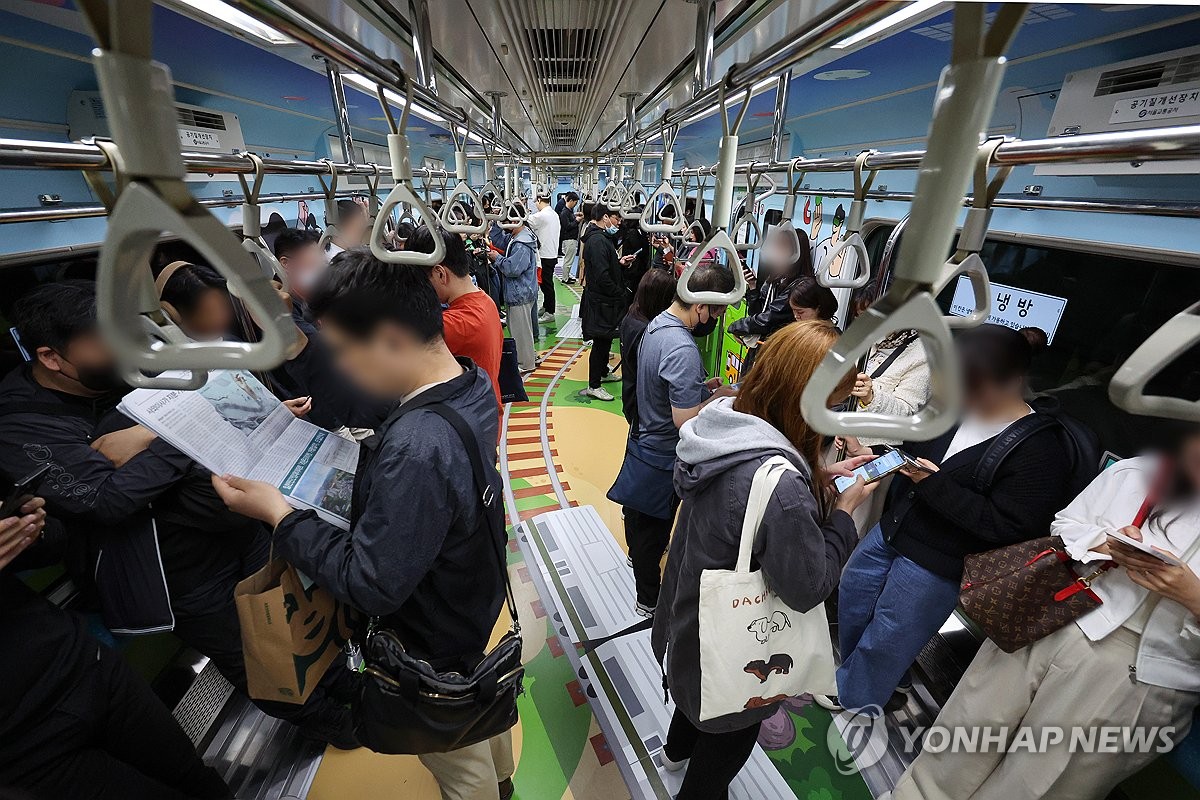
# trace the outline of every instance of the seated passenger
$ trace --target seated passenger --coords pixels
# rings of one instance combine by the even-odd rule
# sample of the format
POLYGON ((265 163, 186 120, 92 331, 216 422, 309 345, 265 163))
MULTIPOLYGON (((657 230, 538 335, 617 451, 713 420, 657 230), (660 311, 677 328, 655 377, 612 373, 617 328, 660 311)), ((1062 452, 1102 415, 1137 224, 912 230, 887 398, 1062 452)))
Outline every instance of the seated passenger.
POLYGON ((212 267, 180 261, 176 261, 167 265, 156 278, 155 285, 163 310, 188 337, 195 341, 218 341, 230 334, 233 324, 233 309, 225 278, 212 267))
POLYGON ((329 239, 325 247, 326 254, 329 259, 346 250, 363 245, 369 233, 369 220, 366 207, 352 199, 337 200, 337 220, 326 220, 326 226, 333 226, 335 233, 329 239))
POLYGON ((174 718, 142 678, 118 654, 88 634, 83 620, 43 599, 5 568, 15 556, 38 539, 46 522, 43 499, 37 498, 20 509, 23 516, 0 519, 0 651, 6 655, 0 662, 0 791, 12 789, 29 800, 54 800, 85 797, 97 800, 215 800, 234 796, 217 771, 205 765, 174 718))
POLYGON ((422 225, 409 237, 407 249, 414 252, 431 253, 435 249, 434 235, 440 235, 444 239, 445 255, 440 264, 424 268, 441 304, 446 306, 442 313, 443 338, 452 355, 468 358, 481 368, 490 378, 497 401, 501 408, 499 378, 503 336, 498 310, 487 294, 472 282, 469 275, 470 261, 462 236, 443 231, 432 232, 422 225))
POLYGON ((676 281, 669 272, 659 269, 651 269, 642 277, 632 303, 621 323, 619 332, 621 361, 622 401, 622 412, 632 428, 637 427, 637 368, 638 350, 643 336, 650 321, 669 308, 675 296, 676 281))
POLYGON ((760 270, 763 274, 762 287, 758 285, 758 277, 748 267, 743 267, 748 285, 746 315, 729 325, 728 332, 747 341, 748 351, 743 361, 741 375, 746 376, 752 367, 760 345, 772 334, 796 319, 789 303, 790 292, 803 279, 813 275, 812 255, 807 233, 798 229, 791 233, 784 229, 774 228, 768 234, 759 256, 760 270), (790 263, 783 263, 791 254, 794 247, 799 255, 790 263), (792 242, 784 244, 778 240, 791 236, 792 242))
MULTIPOLYGON (((960 423, 933 441, 904 443, 904 450, 918 458, 921 468, 905 467, 893 480, 881 522, 873 527, 854 553, 843 574, 839 591, 839 632, 841 663, 837 676, 839 696, 816 700, 827 708, 895 709, 904 704, 905 696, 898 688, 916 657, 956 608, 964 556, 1046 535, 1054 513, 1070 499, 1076 466, 1057 426, 1039 430, 1017 443, 986 488, 975 485, 976 466, 992 442, 1016 421, 1035 411, 1024 399, 1026 380, 1035 351, 1018 331, 996 325, 985 325, 962 332, 955 340, 965 380, 965 413, 960 423)), ((871 450, 848 438, 847 455, 869 454, 871 450)))
POLYGON ((1094 800, 1106 797, 1119 783, 1153 761, 1165 747, 1179 745, 1190 729, 1200 696, 1200 532, 1200 429, 1192 428, 1180 441, 1174 454, 1136 457, 1107 468, 1056 517, 1050 532, 1063 538, 1070 556, 1086 562, 1089 573, 1106 557, 1117 564, 1090 584, 1102 605, 1036 643, 1009 655, 989 641, 984 644, 936 721, 952 730, 959 726, 1042 730, 1049 725, 1064 729, 1064 741, 1036 754, 1018 747, 1006 754, 998 747, 987 753, 922 752, 894 790, 895 800, 1036 800, 1094 800), (1150 733, 1152 747, 1117 751, 1069 747, 1072 729, 1095 735, 1099 729, 1150 733), (1175 556, 1183 565, 1172 565, 1107 537, 1114 530, 1175 556), (1141 528, 1130 526, 1158 482, 1166 488, 1141 528))
POLYGON ((319 245, 320 235, 311 230, 289 228, 279 234, 274 241, 274 254, 288 277, 292 314, 298 325, 307 335, 315 331, 314 321, 308 311, 307 302, 308 295, 328 266, 328 259, 319 245))
MULTIPOLYGON (((676 707, 662 755, 664 766, 673 772, 691 761, 676 800, 704 800, 726 797, 729 784, 747 761, 756 742, 761 722, 776 712, 779 702, 701 721, 700 611, 701 577, 706 570, 733 570, 737 564, 742 525, 755 472, 769 457, 782 456, 798 470, 783 472, 754 539, 752 558, 780 599, 797 612, 806 612, 824 602, 837 586, 840 572, 858 537, 849 513, 878 487, 862 481, 836 496, 831 485, 834 475, 847 475, 869 456, 821 469, 822 437, 806 425, 796 401, 814 370, 837 340, 837 330, 831 323, 813 321, 788 326, 770 338, 754 371, 746 378, 736 398, 713 401, 681 428, 674 484, 683 498, 654 621, 653 644, 676 707)), ((745 630, 728 630, 731 647, 745 630)))
MULTIPOLYGON (((312 312, 321 320, 321 339, 329 348, 314 349, 311 341, 288 365, 316 390, 351 425, 377 427, 355 475, 355 513, 351 531, 343 531, 309 511, 295 512, 273 485, 226 476, 213 482, 232 510, 265 522, 274 529, 276 550, 337 598, 382 621, 382 625, 397 632, 408 652, 441 670, 470 671, 483 656, 501 607, 503 588, 500 575, 484 566, 494 563, 496 543, 490 537, 463 440, 439 414, 419 407, 439 401, 461 414, 476 435, 492 485, 499 487, 500 477, 495 471, 497 428, 495 396, 488 376, 468 360, 456 360, 445 344, 438 296, 419 267, 381 263, 364 247, 337 257, 311 299, 312 312), (417 406, 407 414, 396 414, 409 402, 417 406), (336 371, 325 358, 330 352, 336 356, 336 371)), ((423 755, 420 759, 438 780, 444 797, 485 798, 510 795, 513 766, 509 734, 448 753, 423 755)))
POLYGON ((821 286, 813 277, 805 277, 795 282, 788 294, 788 304, 794 321, 824 320, 832 321, 837 311, 837 300, 831 289, 821 286))
MULTIPOLYGON (((637 371, 637 428, 630 431, 621 472, 607 497, 623 506, 627 546, 636 582, 636 613, 646 617, 653 616, 660 588, 660 562, 667 547, 678 501, 672 480, 680 427, 713 398, 732 394, 732 388, 721 385, 720 378, 708 379, 696 340, 710 334, 716 327, 726 306, 687 303, 676 294, 670 307, 649 322, 639 348, 637 371)), ((735 279, 727 268, 714 265, 698 267, 688 281, 690 291, 732 292, 735 279)))
MULTIPOLYGON (((102 604, 108 626, 147 633, 146 619, 162 620, 151 630, 172 630, 185 643, 211 659, 228 681, 244 693, 246 680, 239 624, 233 597, 235 584, 261 567, 267 558, 268 538, 258 522, 227 510, 213 491, 208 472, 146 428, 132 422, 115 408, 129 388, 121 380, 113 355, 97 330, 95 286, 89 281, 73 280, 39 286, 18 301, 13 314, 23 347, 34 356, 34 362, 16 368, 0 381, 0 469, 11 480, 46 462, 53 466, 41 489, 49 512, 62 520, 68 531, 68 567, 82 586, 99 588, 102 599, 121 601, 102 604), (160 608, 161 588, 165 584, 170 607, 160 608)), ((262 711, 301 724, 304 734, 342 746, 356 746, 345 709, 325 692, 325 685, 340 692, 350 676, 335 667, 303 706, 256 700, 262 711)))

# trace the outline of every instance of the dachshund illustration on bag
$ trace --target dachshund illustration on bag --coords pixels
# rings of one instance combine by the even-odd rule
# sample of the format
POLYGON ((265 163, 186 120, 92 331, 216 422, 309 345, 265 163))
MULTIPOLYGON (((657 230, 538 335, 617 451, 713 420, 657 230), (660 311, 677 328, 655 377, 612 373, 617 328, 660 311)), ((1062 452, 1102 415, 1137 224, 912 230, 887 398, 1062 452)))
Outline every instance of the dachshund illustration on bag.
POLYGON ((771 634, 791 627, 790 619, 784 612, 776 610, 770 617, 764 617, 756 619, 746 629, 755 634, 759 643, 764 644, 768 642, 771 634))
POLYGON ((765 683, 772 674, 777 673, 785 675, 790 673, 793 663, 792 657, 787 654, 774 654, 767 661, 759 660, 751 661, 744 667, 744 671, 758 678, 761 683, 765 683))

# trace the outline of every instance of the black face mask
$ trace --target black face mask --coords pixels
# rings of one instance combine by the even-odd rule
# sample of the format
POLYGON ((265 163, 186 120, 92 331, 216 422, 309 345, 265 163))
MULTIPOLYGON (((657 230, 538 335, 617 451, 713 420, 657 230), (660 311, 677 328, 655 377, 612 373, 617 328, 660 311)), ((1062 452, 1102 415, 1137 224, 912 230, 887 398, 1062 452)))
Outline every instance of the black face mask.
POLYGON ((87 389, 97 392, 110 392, 128 388, 115 364, 105 367, 87 367, 76 365, 68 361, 75 369, 77 375, 73 378, 87 389))
POLYGON ((696 326, 691 329, 692 336, 698 339, 704 338, 714 332, 719 322, 719 317, 715 316, 711 316, 706 322, 698 322, 696 326))

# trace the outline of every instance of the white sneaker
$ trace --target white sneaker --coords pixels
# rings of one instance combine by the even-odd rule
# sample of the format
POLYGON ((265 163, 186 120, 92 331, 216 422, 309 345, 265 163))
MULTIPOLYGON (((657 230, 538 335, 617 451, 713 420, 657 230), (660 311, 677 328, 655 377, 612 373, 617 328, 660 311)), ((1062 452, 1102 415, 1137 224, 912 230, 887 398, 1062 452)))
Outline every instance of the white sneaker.
POLYGON ((674 761, 667 757, 664 749, 660 753, 660 758, 664 769, 672 773, 678 772, 686 767, 690 759, 685 759, 681 761, 674 761))
POLYGON ((619 382, 622 380, 621 376, 611 369, 601 378, 601 383, 608 383, 619 382))
POLYGON ((814 702, 820 707, 826 710, 834 713, 838 713, 845 710, 841 704, 837 695, 819 695, 813 695, 814 702))
POLYGON ((580 391, 580 396, 590 397, 602 401, 608 402, 615 400, 614 396, 602 387, 593 388, 589 387, 580 391))
POLYGON ((555 321, 555 316, 548 312, 543 311, 538 318, 539 323, 547 323, 555 321))
POLYGON ((635 602, 635 614, 644 618, 652 618, 655 613, 656 607, 647 605, 640 602, 635 602))

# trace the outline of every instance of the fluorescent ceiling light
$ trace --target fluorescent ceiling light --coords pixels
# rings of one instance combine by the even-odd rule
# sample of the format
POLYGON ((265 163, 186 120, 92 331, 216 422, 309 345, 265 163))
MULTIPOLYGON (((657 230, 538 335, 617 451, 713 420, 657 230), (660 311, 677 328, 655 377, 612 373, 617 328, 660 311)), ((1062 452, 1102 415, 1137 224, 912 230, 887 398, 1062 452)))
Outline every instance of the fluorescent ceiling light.
MULTIPOLYGON (((377 83, 356 73, 343 73, 343 80, 372 96, 377 96, 377 83)), ((427 121, 443 125, 447 122, 445 118, 434 112, 426 109, 414 103, 411 112, 427 121)), ((384 95, 390 104, 403 109, 406 104, 405 98, 398 93, 384 86, 384 95)))
POLYGON ((296 44, 294 40, 252 17, 220 0, 174 0, 178 4, 196 12, 218 25, 235 29, 271 45, 281 45, 296 44))
POLYGON ((906 22, 934 8, 940 4, 939 0, 917 0, 905 5, 897 11, 854 34, 832 45, 832 49, 845 49, 900 26, 906 22))

